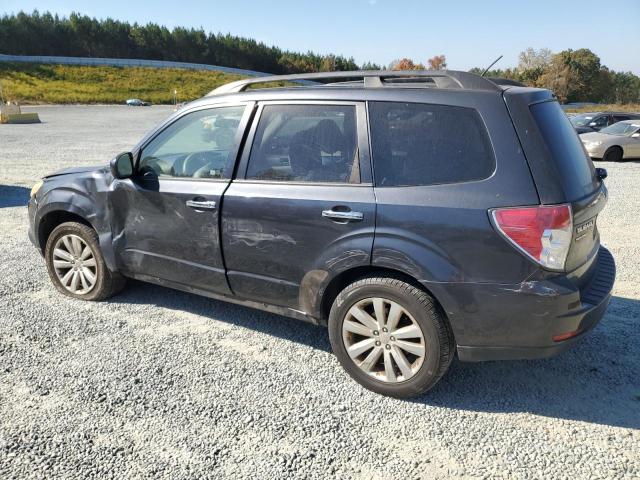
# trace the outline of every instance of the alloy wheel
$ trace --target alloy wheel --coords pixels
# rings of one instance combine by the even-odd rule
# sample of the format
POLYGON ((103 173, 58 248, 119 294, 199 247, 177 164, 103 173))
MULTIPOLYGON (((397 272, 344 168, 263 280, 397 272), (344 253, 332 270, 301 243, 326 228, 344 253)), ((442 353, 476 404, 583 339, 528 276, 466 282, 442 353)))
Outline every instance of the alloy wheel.
POLYGON ((93 252, 90 247, 80 236, 72 234, 67 234, 58 239, 53 249, 52 258, 53 265, 57 278, 65 289, 74 294, 81 295, 88 293, 93 289, 97 281, 97 263, 93 252))
POLYGON ((395 301, 378 296, 357 301, 348 311, 343 321, 342 336, 347 353, 354 363, 364 372, 380 381, 388 383, 397 383, 406 381, 415 375, 423 364, 426 352, 425 341, 421 328, 408 311, 395 301))

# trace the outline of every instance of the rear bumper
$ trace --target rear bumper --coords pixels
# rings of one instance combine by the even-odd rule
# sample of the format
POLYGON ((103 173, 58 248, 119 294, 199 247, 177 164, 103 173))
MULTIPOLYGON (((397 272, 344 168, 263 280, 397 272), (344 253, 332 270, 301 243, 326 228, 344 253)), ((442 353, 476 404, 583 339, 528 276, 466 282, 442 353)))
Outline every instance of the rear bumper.
POLYGON ((577 287, 569 277, 557 277, 552 279, 524 283, 515 288, 502 285, 482 285, 473 295, 474 299, 481 296, 485 305, 465 305, 466 309, 476 307, 477 315, 470 315, 467 311, 450 317, 458 345, 458 357, 463 361, 507 360, 547 358, 564 352, 579 342, 603 317, 610 300, 616 272, 614 259, 607 249, 601 247, 594 262, 588 269, 591 278, 585 286, 577 287), (554 341, 554 337, 571 333, 570 339, 554 341))

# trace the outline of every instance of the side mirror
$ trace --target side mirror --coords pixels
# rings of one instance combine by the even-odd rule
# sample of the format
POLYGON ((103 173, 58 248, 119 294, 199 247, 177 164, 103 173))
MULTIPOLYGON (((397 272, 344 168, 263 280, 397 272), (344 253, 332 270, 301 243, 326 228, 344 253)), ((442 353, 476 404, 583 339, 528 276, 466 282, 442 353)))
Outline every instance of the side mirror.
POLYGON ((592 127, 596 127, 597 125, 597 123, 596 122, 593 122, 589 123, 589 126, 592 127))
POLYGON ((124 152, 116 156, 110 163, 110 169, 112 174, 114 178, 120 179, 124 179, 132 177, 133 172, 133 157, 132 153, 128 152, 124 152))
POLYGON ((604 180, 608 175, 607 170, 604 168, 596 168, 596 176, 597 176, 599 180, 604 180))
POLYGON ((640 138, 640 133, 635 133, 631 135, 631 138, 640 138))

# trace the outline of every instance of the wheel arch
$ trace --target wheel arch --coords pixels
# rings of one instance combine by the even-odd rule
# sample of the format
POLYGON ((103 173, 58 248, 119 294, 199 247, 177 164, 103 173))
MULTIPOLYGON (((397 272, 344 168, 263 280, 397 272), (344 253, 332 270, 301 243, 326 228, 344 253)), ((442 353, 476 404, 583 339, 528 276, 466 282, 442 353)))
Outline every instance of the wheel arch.
POLYGON ((622 145, 612 145, 608 147, 607 147, 603 155, 603 159, 605 158, 610 151, 617 150, 620 152, 620 160, 624 160, 625 150, 622 145))
POLYGON ((44 255, 47 240, 52 231, 59 225, 66 222, 78 222, 91 228, 98 234, 99 242, 103 257, 108 269, 114 272, 118 270, 111 240, 111 232, 100 229, 96 223, 97 219, 95 215, 90 215, 84 210, 72 204, 60 203, 52 203, 45 206, 39 213, 35 225, 35 232, 36 238, 40 252, 44 255))
POLYGON ((437 295, 414 277, 402 271, 386 267, 369 265, 356 267, 339 273, 331 279, 323 291, 318 310, 319 317, 322 324, 326 324, 328 319, 330 310, 334 300, 337 296, 345 287, 361 278, 375 276, 390 277, 399 279, 429 294, 434 300, 446 321, 450 324, 448 317, 437 295))
POLYGON ((61 209, 54 209, 44 214, 40 219, 37 226, 37 233, 38 245, 41 251, 44 252, 47 240, 53 230, 62 223, 71 222, 75 222, 83 224, 95 230, 96 230, 89 220, 79 213, 61 209))

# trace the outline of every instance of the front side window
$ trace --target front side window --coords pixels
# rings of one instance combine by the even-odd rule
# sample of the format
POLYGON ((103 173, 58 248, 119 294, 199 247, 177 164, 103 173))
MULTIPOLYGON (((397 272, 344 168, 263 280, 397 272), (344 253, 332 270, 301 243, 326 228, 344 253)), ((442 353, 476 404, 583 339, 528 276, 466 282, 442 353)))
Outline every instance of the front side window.
POLYGON ((608 124, 608 116, 600 116, 593 120, 589 125, 592 126, 599 128, 606 127, 608 124))
POLYGON ((266 105, 262 110, 251 150, 246 178, 258 180, 305 182, 357 183, 361 180, 359 175, 356 124, 356 108, 352 105, 266 105))
POLYGON ((175 178, 229 178, 237 149, 236 135, 246 106, 230 106, 197 111, 181 117, 158 135, 142 150, 139 170, 142 175, 175 178))
POLYGON ((570 122, 576 127, 581 127, 586 126, 593 121, 595 115, 591 114, 582 114, 580 115, 576 115, 570 118, 570 122))
POLYGON ((374 164, 375 182, 377 186, 420 186, 481 180, 490 177, 495 168, 495 161, 486 130, 479 115, 474 109, 451 106, 412 103, 370 102, 369 107, 371 141, 374 164))

